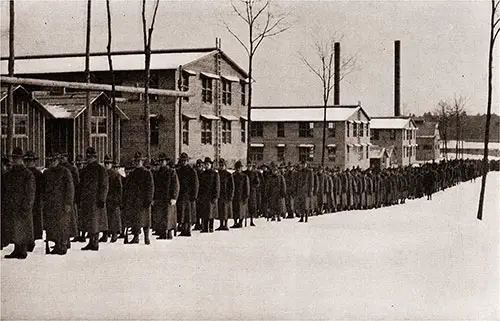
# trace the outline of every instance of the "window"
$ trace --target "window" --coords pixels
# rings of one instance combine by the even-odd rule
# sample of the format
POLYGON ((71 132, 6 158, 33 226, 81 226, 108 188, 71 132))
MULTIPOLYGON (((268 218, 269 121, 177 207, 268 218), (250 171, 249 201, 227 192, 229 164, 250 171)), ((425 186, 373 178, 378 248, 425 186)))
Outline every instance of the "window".
POLYGON ((395 140, 396 138, 396 130, 392 129, 390 132, 390 138, 391 140, 395 140))
POLYGON ((28 120, 27 116, 14 116, 14 135, 27 135, 27 124, 28 120))
MULTIPOLYGON (((189 75, 186 73, 182 73, 181 82, 181 91, 187 92, 188 90, 189 92, 189 75)), ((183 97, 184 102, 185 101, 189 101, 189 97, 183 97)))
POLYGON ((231 144, 231 134, 232 136, 231 127, 231 121, 229 120, 222 120, 222 143, 225 144, 231 144))
POLYGON ((212 144, 212 120, 206 119, 202 119, 201 138, 201 144, 212 144))
POLYGON ((359 125, 359 136, 362 137, 364 136, 364 124, 362 123, 360 124, 359 125))
POLYGON ((336 133, 336 124, 333 122, 328 122, 328 137, 335 137, 336 133))
POLYGON ((346 122, 346 136, 349 137, 350 137, 350 123, 348 122, 346 122))
POLYGON ((364 146, 360 146, 357 148, 358 158, 360 160, 362 160, 364 155, 364 146))
POLYGON ((107 133, 107 106, 103 104, 94 104, 91 108, 91 133, 95 135, 106 135, 107 133))
POLYGON ((357 130, 358 132, 358 125, 359 124, 355 123, 353 125, 353 137, 357 137, 358 135, 357 130))
POLYGON ((345 146, 347 147, 346 150, 346 158, 348 162, 350 158, 350 147, 349 145, 345 146))
POLYGON ((285 132, 284 123, 280 122, 281 123, 277 123, 277 137, 285 137, 285 132))
POLYGON ((246 121, 242 119, 240 119, 240 127, 241 137, 241 141, 242 143, 246 143, 246 121))
POLYGON ((277 161, 280 162, 284 162, 285 160, 285 146, 278 146, 277 149, 277 161))
POLYGON ((263 160, 263 153, 264 147, 250 147, 249 152, 249 159, 254 162, 258 162, 263 160))
POLYGON ((379 134, 379 130, 373 129, 371 131, 372 136, 371 139, 374 140, 378 140, 380 139, 379 134))
POLYGON ((182 143, 185 145, 189 145, 189 119, 184 117, 182 121, 182 143))
POLYGON ((299 161, 313 161, 314 159, 314 147, 299 147, 299 161))
POLYGON ((226 80, 222 80, 222 103, 225 105, 231 105, 232 101, 231 100, 232 96, 231 87, 231 82, 226 80))
POLYGON ((409 148, 409 156, 411 159, 413 152, 413 148, 411 145, 409 148))
POLYGON ((262 137, 263 135, 263 123, 259 122, 251 122, 250 136, 253 137, 262 137))
POLYGON ((150 141, 151 145, 155 146, 159 145, 159 118, 156 116, 152 116, 148 119, 150 120, 150 141))
POLYGON ((2 115, 1 118, 1 135, 7 135, 8 129, 8 120, 7 116, 2 115))
POLYGON ((369 159, 369 154, 370 146, 366 146, 366 158, 369 159))
POLYGON ((202 77, 202 101, 205 103, 212 103, 212 91, 213 93, 212 86, 212 78, 202 77))
POLYGON ((240 83, 241 89, 240 87, 241 91, 241 104, 242 106, 246 106, 246 84, 242 82, 240 83))
POLYGON ((313 135, 314 123, 310 122, 300 122, 299 125, 299 137, 313 137, 313 135))
POLYGON ((328 155, 328 159, 331 161, 335 161, 336 159, 336 155, 337 151, 336 146, 329 146, 327 147, 328 155))

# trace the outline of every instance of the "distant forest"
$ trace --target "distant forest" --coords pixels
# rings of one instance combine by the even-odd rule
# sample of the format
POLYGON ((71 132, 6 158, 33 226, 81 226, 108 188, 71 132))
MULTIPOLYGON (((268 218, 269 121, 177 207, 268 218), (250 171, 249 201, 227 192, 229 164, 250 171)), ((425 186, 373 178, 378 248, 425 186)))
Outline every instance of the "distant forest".
MULTIPOLYGON (((459 129, 461 139, 467 141, 484 141, 484 135, 486 124, 486 114, 467 115, 464 111, 460 116, 459 122, 460 130, 459 129)), ((447 129, 447 140, 457 140, 457 119, 455 115, 448 115, 444 121, 441 121, 442 119, 439 114, 428 112, 422 116, 425 121, 436 121, 440 122, 440 135, 443 140, 443 131, 447 129)), ((490 142, 500 142, 500 116, 492 113, 490 129, 490 142)))

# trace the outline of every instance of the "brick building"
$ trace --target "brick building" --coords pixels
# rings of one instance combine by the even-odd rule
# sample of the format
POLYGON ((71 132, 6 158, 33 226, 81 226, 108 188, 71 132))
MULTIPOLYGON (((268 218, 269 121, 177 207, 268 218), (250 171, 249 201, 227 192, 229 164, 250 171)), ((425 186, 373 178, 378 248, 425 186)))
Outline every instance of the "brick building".
MULTIPOLYGON (((200 48, 196 49, 166 50, 153 50, 151 58, 151 88, 192 91, 194 96, 187 98, 180 98, 151 95, 149 120, 151 128, 150 135, 152 157, 163 151, 175 161, 182 152, 186 152, 193 158, 210 157, 214 159, 221 157, 226 158, 231 166, 237 160, 246 159, 247 112, 247 73, 218 48, 200 48)), ((85 58, 83 54, 16 57, 16 76, 56 80, 84 82, 84 64, 85 58)), ((144 129, 143 97, 139 94, 118 93, 120 107, 130 120, 122 123, 121 140, 121 159, 123 164, 128 163, 136 151, 145 152, 146 135, 144 129)), ((113 52, 113 63, 116 85, 144 87, 144 55, 142 51, 113 52)), ((91 82, 110 84, 111 80, 106 53, 93 53, 90 60, 91 82)), ((2 60, 2 74, 6 73, 7 62, 2 60)))
MULTIPOLYGON (((302 160, 306 160, 315 165, 321 164, 324 108, 319 106, 303 107, 290 107, 258 107, 252 108, 252 119, 250 131, 250 146, 249 155, 251 160, 260 163, 267 163, 273 161, 279 163, 287 162, 296 163, 302 160)), ((369 167, 370 125, 370 118, 361 106, 355 105, 347 106, 327 106, 327 122, 325 160, 325 166, 344 168, 359 167, 364 169, 369 167)))
POLYGON ((418 127, 417 133, 416 140, 418 147, 416 156, 418 161, 438 161, 440 158, 440 145, 439 122, 427 122, 421 119, 415 121, 418 127))
POLYGON ((408 117, 373 117, 370 124, 371 128, 371 142, 375 145, 387 148, 392 147, 394 156, 395 164, 400 167, 410 165, 416 162, 416 146, 417 148, 416 138, 417 126, 413 119, 408 117))

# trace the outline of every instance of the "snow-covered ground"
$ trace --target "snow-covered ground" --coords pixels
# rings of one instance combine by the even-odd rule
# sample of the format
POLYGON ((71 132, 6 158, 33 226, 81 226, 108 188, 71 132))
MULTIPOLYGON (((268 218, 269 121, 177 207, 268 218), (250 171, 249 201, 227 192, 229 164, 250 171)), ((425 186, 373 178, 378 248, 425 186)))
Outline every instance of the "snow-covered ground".
MULTIPOLYGON (((88 320, 173 319, 219 320, 228 319, 248 320, 267 319, 307 320, 316 319, 375 320, 499 320, 499 208, 500 173, 491 173, 488 180, 484 220, 475 219, 480 182, 466 183, 436 194, 433 201, 423 199, 410 201, 403 205, 374 210, 345 212, 311 218, 309 225, 287 220, 280 223, 257 220, 257 227, 210 234, 196 234, 190 238, 178 238, 173 241, 152 241, 151 245, 102 244, 99 252, 81 252, 81 242, 73 247, 67 256, 45 256, 41 242, 27 260, 1 260, 1 291, 2 319, 84 319, 88 320)), ((2 256, 13 250, 10 246, 2 251, 2 256)))

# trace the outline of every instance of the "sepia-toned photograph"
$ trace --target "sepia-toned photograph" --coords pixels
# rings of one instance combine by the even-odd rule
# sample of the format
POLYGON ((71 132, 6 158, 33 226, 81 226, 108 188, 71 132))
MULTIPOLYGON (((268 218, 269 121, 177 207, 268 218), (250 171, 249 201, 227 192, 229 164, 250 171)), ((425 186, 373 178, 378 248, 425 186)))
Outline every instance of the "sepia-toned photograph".
POLYGON ((403 320, 500 320, 500 95, 499 66, 500 0, 2 0, 0 4, 1 198, 0 320, 9 320, 403 320))

